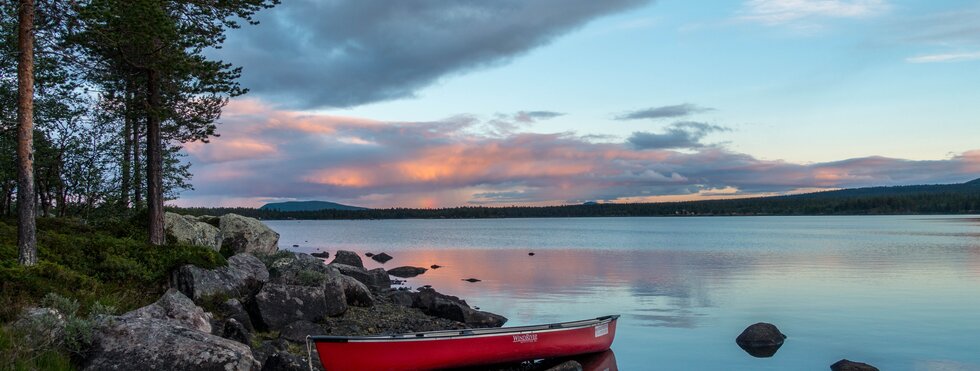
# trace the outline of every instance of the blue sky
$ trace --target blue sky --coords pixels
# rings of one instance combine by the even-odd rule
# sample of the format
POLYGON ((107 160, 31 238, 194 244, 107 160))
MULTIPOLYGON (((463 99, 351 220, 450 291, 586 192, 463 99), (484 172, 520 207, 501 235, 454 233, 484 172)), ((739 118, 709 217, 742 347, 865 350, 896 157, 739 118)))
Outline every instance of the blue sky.
POLYGON ((980 3, 965 1, 807 0, 689 1, 538 1, 389 3, 297 0, 266 12, 259 26, 237 30, 217 56, 244 67, 243 83, 254 92, 231 105, 213 147, 189 146, 195 169, 197 190, 184 195, 178 204, 257 204, 269 200, 320 198, 372 206, 450 206, 472 204, 553 204, 595 199, 612 202, 774 194, 840 187, 966 180, 977 175, 980 68, 980 3), (537 164, 556 170, 544 179, 520 170, 521 155, 495 150, 518 142, 534 148, 554 148, 555 135, 575 142, 562 144, 558 157, 577 148, 594 156, 579 164, 569 155, 564 162, 537 164), (256 175, 289 161, 292 191, 271 185, 227 188, 228 182, 260 182, 256 175), (666 107, 689 107, 670 116, 622 120, 632 113, 666 107), (435 170, 424 161, 439 150, 454 158, 435 170), (269 127, 282 128, 282 120, 292 121, 295 138, 280 130, 270 136, 269 127), (719 156, 738 165, 709 168, 704 164, 719 156), (499 162, 474 162, 469 156, 486 157, 489 148, 499 162), (297 155, 287 148, 300 144, 318 148, 297 155), (519 112, 550 112, 534 119, 519 119, 519 112), (578 192, 556 186, 563 183, 584 184, 578 192), (791 167, 793 176, 766 169, 791 167), (600 171, 607 160, 616 171, 600 171), (398 136, 415 129, 419 136, 398 136))

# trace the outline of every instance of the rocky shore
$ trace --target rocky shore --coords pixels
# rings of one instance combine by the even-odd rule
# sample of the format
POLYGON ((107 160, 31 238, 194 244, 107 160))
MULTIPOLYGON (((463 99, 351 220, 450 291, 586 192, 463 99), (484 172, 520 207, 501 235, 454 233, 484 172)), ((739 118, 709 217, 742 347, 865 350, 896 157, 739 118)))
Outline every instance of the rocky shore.
MULTIPOLYGON (((168 237, 180 242, 206 246, 232 254, 223 268, 206 269, 191 265, 182 266, 171 273, 170 289, 153 304, 116 316, 104 315, 97 318, 89 349, 85 350, 81 363, 84 370, 127 369, 242 370, 304 370, 308 368, 305 335, 370 335, 478 327, 500 327, 508 320, 502 316, 474 309, 461 299, 426 288, 414 291, 392 289, 390 275, 382 268, 367 270, 358 254, 348 251, 336 251, 332 262, 306 254, 278 250, 278 234, 257 220, 232 214, 216 217, 191 217, 168 213, 166 217, 168 237)), ((66 331, 62 315, 52 308, 34 308, 25 312, 23 320, 47 324, 52 334, 66 331)))

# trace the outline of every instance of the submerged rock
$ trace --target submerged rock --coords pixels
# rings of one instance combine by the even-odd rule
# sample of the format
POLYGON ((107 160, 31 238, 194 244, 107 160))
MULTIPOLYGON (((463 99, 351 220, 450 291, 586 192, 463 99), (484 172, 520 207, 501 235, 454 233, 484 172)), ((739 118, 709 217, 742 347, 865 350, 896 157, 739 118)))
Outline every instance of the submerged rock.
POLYGON ((393 259, 393 257, 386 253, 382 252, 382 253, 371 256, 372 259, 378 262, 383 264, 393 259))
POLYGON ((755 357, 764 358, 773 356, 776 352, 783 344, 786 335, 782 334, 775 325, 768 323, 760 323, 762 322, 748 326, 736 339, 736 343, 749 354, 755 357))
POLYGON ((184 216, 167 211, 164 215, 164 228, 167 236, 174 239, 177 243, 210 247, 215 250, 220 249, 222 238, 221 232, 218 228, 207 223, 203 222, 192 216, 184 216))
POLYGON ((387 271, 388 274, 396 277, 405 278, 415 277, 424 273, 429 269, 418 267, 406 266, 402 266, 387 271))
POLYGON ((879 369, 871 365, 865 363, 852 361, 845 359, 843 359, 830 366, 832 371, 879 371, 879 369))
POLYGON ((184 265, 174 271, 171 275, 171 286, 176 288, 189 297, 195 300, 199 300, 203 298, 223 296, 242 299, 246 298, 257 292, 262 285, 269 280, 269 272, 263 263, 251 254, 243 253, 229 257, 227 266, 214 269, 205 269, 192 265, 184 265))
POLYGON ((355 253, 351 251, 343 250, 339 250, 335 253, 335 257, 331 264, 341 264, 360 268, 364 268, 363 262, 360 257, 355 253))
POLYGON ((226 214, 221 217, 219 222, 222 239, 222 248, 226 248, 236 253, 269 254, 275 253, 278 249, 279 234, 258 220, 235 214, 226 214))

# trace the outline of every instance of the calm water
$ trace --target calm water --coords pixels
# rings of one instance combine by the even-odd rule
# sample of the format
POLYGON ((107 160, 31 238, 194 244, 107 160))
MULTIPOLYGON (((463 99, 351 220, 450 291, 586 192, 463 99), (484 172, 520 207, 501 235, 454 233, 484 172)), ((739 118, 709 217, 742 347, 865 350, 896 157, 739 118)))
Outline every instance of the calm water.
MULTIPOLYGON (((460 296, 473 306, 507 316, 514 325, 582 319, 607 314, 622 314, 613 350, 620 370, 828 370, 830 364, 842 358, 868 362, 884 370, 980 370, 980 219, 969 217, 876 216, 866 217, 583 218, 570 219, 326 221, 274 221, 268 223, 281 234, 280 246, 300 245, 292 250, 307 252, 344 249, 362 252, 387 252, 396 258, 383 267, 443 265, 407 282, 410 287, 432 284, 440 292, 460 296), (789 337, 773 358, 752 358, 735 345, 734 339, 746 325, 761 321, 773 322, 789 337), (470 276, 484 280, 478 283, 460 281, 470 276)), ((382 265, 366 258, 368 268, 382 265)))

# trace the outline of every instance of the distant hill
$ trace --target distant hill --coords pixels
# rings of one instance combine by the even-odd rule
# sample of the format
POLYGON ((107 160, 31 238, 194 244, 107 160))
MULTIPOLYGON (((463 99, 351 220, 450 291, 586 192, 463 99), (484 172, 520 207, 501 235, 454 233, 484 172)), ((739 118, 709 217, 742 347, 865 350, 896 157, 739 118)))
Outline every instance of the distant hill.
POLYGON ((334 210, 354 211, 361 210, 369 210, 369 209, 361 207, 345 205, 326 201, 289 201, 287 202, 269 203, 262 206, 259 210, 272 210, 284 212, 309 211, 334 210))
POLYGON ((695 201, 648 203, 607 203, 591 202, 579 205, 488 207, 478 206, 431 209, 394 208, 386 209, 366 209, 318 201, 278 203, 265 205, 261 209, 241 208, 185 208, 177 211, 185 214, 200 215, 220 215, 234 213, 264 219, 416 219, 578 217, 679 216, 772 215, 878 215, 907 214, 980 214, 980 178, 966 183, 937 185, 919 185, 859 188, 781 196, 695 201))

